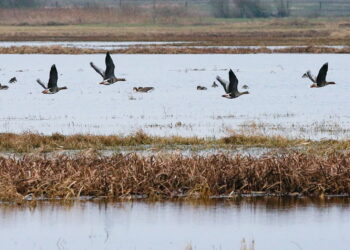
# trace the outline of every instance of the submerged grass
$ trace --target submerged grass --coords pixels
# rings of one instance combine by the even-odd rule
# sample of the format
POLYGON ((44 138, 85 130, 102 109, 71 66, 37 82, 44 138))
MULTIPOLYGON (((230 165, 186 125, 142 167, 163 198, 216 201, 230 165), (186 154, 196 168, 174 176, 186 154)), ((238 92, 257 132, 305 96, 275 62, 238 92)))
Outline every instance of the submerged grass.
POLYGON ((28 153, 43 152, 49 152, 59 150, 82 150, 86 149, 107 150, 116 150, 121 147, 130 147, 151 146, 160 149, 171 146, 188 146, 189 149, 196 146, 202 146, 208 149, 212 148, 236 146, 276 148, 285 148, 294 149, 298 147, 310 152, 318 152, 320 153, 338 151, 336 150, 345 151, 350 149, 350 140, 329 140, 315 141, 300 139, 291 139, 280 136, 246 135, 242 134, 234 134, 221 138, 180 137, 182 136, 161 137, 148 135, 142 131, 126 136, 112 135, 84 135, 80 134, 72 135, 64 135, 56 133, 51 135, 46 135, 31 133, 16 134, 10 133, 0 133, 0 152, 28 153))
POLYGON ((283 155, 272 155, 259 158, 239 155, 233 157, 222 154, 186 157, 179 154, 164 156, 151 156, 143 157, 136 154, 119 154, 109 157, 101 157, 97 155, 71 157, 62 155, 55 158, 48 158, 36 156, 25 156, 19 159, 15 159, 0 157, 0 199, 11 201, 46 198, 51 199, 75 199, 81 197, 99 197, 109 199, 130 199, 140 197, 148 199, 165 199, 183 197, 201 199, 220 196, 232 197, 238 194, 259 194, 322 196, 326 194, 338 195, 343 194, 350 195, 350 154, 332 154, 324 157, 300 153, 290 153, 283 155))

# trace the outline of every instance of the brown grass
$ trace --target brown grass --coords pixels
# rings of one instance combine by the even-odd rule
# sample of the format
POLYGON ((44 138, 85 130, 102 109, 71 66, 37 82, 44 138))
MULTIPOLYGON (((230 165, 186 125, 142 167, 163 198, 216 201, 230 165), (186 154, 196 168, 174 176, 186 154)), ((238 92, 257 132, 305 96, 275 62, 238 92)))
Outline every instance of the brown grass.
MULTIPOLYGON (((132 46, 125 49, 120 49, 110 50, 111 53, 120 54, 238 54, 281 53, 312 53, 317 54, 328 53, 339 54, 350 53, 350 47, 340 48, 318 47, 313 46, 303 47, 293 47, 277 49, 270 49, 265 47, 257 48, 204 48, 197 48, 188 46, 184 47, 179 47, 156 46, 140 47, 132 46)), ((30 46, 24 46, 0 47, 0 54, 92 54, 105 53, 107 50, 99 49, 73 48, 54 45, 55 46, 44 46, 40 47, 30 46)))
POLYGON ((176 149, 176 146, 184 146, 190 149, 200 145, 202 149, 225 148, 229 148, 238 146, 251 147, 258 147, 284 149, 294 149, 298 148, 301 151, 321 155, 328 154, 337 151, 343 152, 350 150, 350 140, 330 140, 314 141, 299 139, 290 139, 279 136, 250 135, 236 134, 217 139, 213 138, 185 137, 176 136, 168 137, 163 137, 151 136, 140 131, 133 134, 126 136, 111 135, 107 136, 91 135, 66 135, 59 134, 45 135, 30 133, 19 134, 5 133, 0 134, 0 152, 28 153, 49 152, 60 150, 83 150, 87 149, 104 150, 117 150, 126 147, 138 148, 146 145, 159 149, 171 147, 176 149))
MULTIPOLYGON (((31 21, 26 25, 10 26, 13 17, 4 18, 3 24, 0 28, 0 40, 5 41, 108 41, 192 41, 201 42, 207 45, 257 45, 261 46, 276 45, 288 45, 292 46, 307 45, 313 46, 318 45, 350 45, 350 29, 344 24, 349 23, 348 19, 309 19, 305 24, 295 19, 218 19, 203 17, 194 17, 190 12, 188 17, 181 16, 174 21, 165 21, 161 23, 149 23, 143 20, 140 13, 140 20, 132 15, 125 16, 132 20, 124 22, 109 20, 108 16, 118 16, 117 10, 107 10, 106 15, 107 20, 104 20, 104 15, 100 15, 103 10, 97 9, 92 13, 94 22, 83 20, 77 24, 75 20, 65 22, 65 18, 60 16, 64 11, 58 10, 58 17, 56 21, 54 10, 40 10, 49 13, 45 16, 35 12, 22 13, 18 14, 16 21, 28 18, 42 18, 42 21, 31 21), (63 22, 70 25, 56 25, 63 22)), ((69 14, 70 18, 76 19, 84 14, 69 14)), ((163 15, 168 16, 167 11, 163 10, 163 15)), ((17 10, 21 12, 30 10, 17 10)))
POLYGON ((225 155, 198 156, 186 157, 181 155, 140 157, 135 154, 124 155, 120 154, 110 157, 87 156, 77 157, 60 156, 56 158, 26 157, 19 159, 12 159, 0 157, 0 200, 20 200, 29 195, 35 198, 61 198, 65 199, 78 198, 83 196, 94 197, 104 197, 110 199, 116 199, 142 197, 150 199, 185 197, 192 198, 209 198, 213 196, 227 196, 257 193, 281 195, 296 194, 315 196, 321 196, 327 194, 337 195, 342 194, 350 195, 350 154, 333 154, 327 157, 322 157, 297 153, 290 153, 282 156, 272 156, 260 158, 238 156, 232 157, 225 155))
POLYGON ((53 134, 49 136, 30 133, 18 134, 4 133, 0 134, 0 151, 7 151, 20 153, 25 152, 38 152, 36 151, 44 152, 53 151, 62 149, 73 150, 89 149, 90 148, 102 150, 103 149, 111 149, 122 146, 159 145, 157 146, 174 145, 197 145, 211 143, 210 139, 207 141, 203 138, 194 137, 190 138, 174 136, 172 137, 153 137, 146 134, 140 131, 128 136, 109 135, 111 136, 85 135, 78 134, 76 135, 65 136, 61 134, 53 134))

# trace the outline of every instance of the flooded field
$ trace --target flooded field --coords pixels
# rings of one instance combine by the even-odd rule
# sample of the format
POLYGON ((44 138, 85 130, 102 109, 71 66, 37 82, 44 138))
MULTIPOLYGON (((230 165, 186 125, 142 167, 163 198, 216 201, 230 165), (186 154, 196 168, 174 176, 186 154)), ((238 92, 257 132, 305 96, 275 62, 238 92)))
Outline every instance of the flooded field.
POLYGON ((347 231, 350 226, 350 204, 348 198, 329 198, 318 200, 304 198, 296 199, 262 198, 257 197, 223 201, 199 202, 157 202, 153 203, 139 202, 108 203, 80 202, 65 204, 45 202, 38 202, 30 206, 8 205, 4 204, 0 205, 0 239, 4 248, 9 250, 22 249, 133 249, 224 249, 241 249, 243 238, 248 246, 252 246, 253 242, 256 250, 283 249, 287 250, 302 249, 313 249, 324 250, 333 249, 346 250, 350 242, 347 231))
POLYGON ((7 84, 11 88, 0 92, 0 132, 37 132, 47 134, 57 132, 65 134, 85 133, 98 134, 131 134, 141 129, 148 134, 166 136, 172 135, 214 137, 220 137, 233 133, 276 135, 317 139, 329 138, 338 139, 348 138, 350 133, 349 96, 349 55, 315 54, 201 55, 113 55, 118 76, 126 78, 126 82, 105 86, 97 84, 102 79, 88 66, 91 60, 101 67, 104 67, 104 54, 94 55, 0 55, 0 81, 3 85, 13 76, 17 76, 18 82, 14 84, 7 84), (248 85, 250 94, 233 100, 222 98, 223 91, 222 87, 214 88, 210 87, 218 74, 227 80, 229 67, 234 70, 240 81, 239 90, 244 84, 248 85), (47 81, 51 64, 56 64, 59 74, 59 86, 67 86, 68 90, 52 95, 42 95, 42 89, 36 82, 37 78, 47 81), (323 62, 329 62, 328 79, 338 84, 318 89, 310 88, 311 82, 300 77, 309 69, 316 75, 323 62), (131 89, 138 86, 153 86, 155 90, 149 93, 136 93, 131 89), (207 87, 207 91, 196 91, 197 84, 207 87))
POLYGON ((0 42, 0 47, 10 47, 31 46, 35 47, 52 46, 59 46, 73 48, 78 48, 99 49, 108 50, 121 49, 125 49, 132 46, 140 47, 157 46, 170 46, 179 44, 183 45, 184 44, 189 44, 192 42, 180 42, 176 41, 170 42, 143 42, 139 41, 135 42, 129 41, 131 42, 73 42, 59 42, 41 41, 43 42, 37 41, 28 41, 14 42, 0 42))

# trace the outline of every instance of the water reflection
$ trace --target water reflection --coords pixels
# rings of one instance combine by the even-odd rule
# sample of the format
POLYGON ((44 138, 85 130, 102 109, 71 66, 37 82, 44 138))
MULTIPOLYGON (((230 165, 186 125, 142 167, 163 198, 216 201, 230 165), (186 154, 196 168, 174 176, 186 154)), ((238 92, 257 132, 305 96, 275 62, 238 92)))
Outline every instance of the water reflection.
POLYGON ((226 200, 155 202, 117 202, 111 203, 77 202, 71 203, 49 202, 39 202, 21 206, 4 204, 0 206, 0 239, 4 249, 184 249, 190 244, 196 249, 240 249, 242 238, 249 242, 255 240, 255 249, 346 249, 350 242, 347 231, 350 227, 350 198, 327 198, 323 199, 301 198, 284 198, 252 197, 226 200))

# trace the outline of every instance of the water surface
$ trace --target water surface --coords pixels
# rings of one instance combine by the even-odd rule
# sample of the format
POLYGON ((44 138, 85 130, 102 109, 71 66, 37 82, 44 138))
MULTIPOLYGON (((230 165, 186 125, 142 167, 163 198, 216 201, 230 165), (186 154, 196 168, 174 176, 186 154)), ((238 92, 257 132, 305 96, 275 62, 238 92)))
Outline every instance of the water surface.
POLYGON ((350 204, 348 198, 317 200, 299 199, 257 198, 245 198, 241 200, 208 202, 158 202, 154 203, 138 202, 110 203, 78 202, 65 206, 55 203, 46 202, 38 203, 35 207, 4 205, 0 205, 0 238, 3 249, 133 249, 184 249, 190 244, 196 249, 240 249, 242 238, 248 242, 255 241, 255 249, 260 250, 283 249, 287 250, 302 249, 316 249, 320 250, 339 249, 349 249, 350 239, 347 234, 350 227, 350 204))
POLYGON ((127 79, 126 82, 105 86, 99 85, 101 78, 90 66, 88 62, 92 61, 104 68, 104 54, 95 55, 0 55, 0 82, 4 84, 13 76, 17 76, 18 82, 14 84, 8 84, 10 88, 5 91, 0 91, 0 132, 24 132, 29 131, 47 134, 57 132, 65 134, 87 133, 96 134, 131 134, 141 129, 149 134, 164 136, 174 135, 210 137, 221 137, 233 132, 237 133, 278 135, 316 139, 330 138, 337 139, 350 137, 350 99, 349 54, 273 54, 237 55, 113 55, 116 66, 116 74, 127 79), (250 94, 231 100, 221 97, 224 91, 222 87, 210 87, 218 74, 227 80, 230 67, 234 70, 240 82, 239 86, 248 85, 250 94), (59 74, 59 85, 69 89, 54 95, 43 95, 41 86, 36 83, 37 78, 47 81, 51 64, 56 64, 59 74), (329 61, 328 79, 338 84, 316 89, 310 88, 310 80, 301 77, 309 68, 315 75, 323 63, 329 61), (135 93, 132 88, 138 86, 153 86, 155 90, 149 93, 135 93), (207 86, 207 91, 196 91, 197 85, 207 86))

